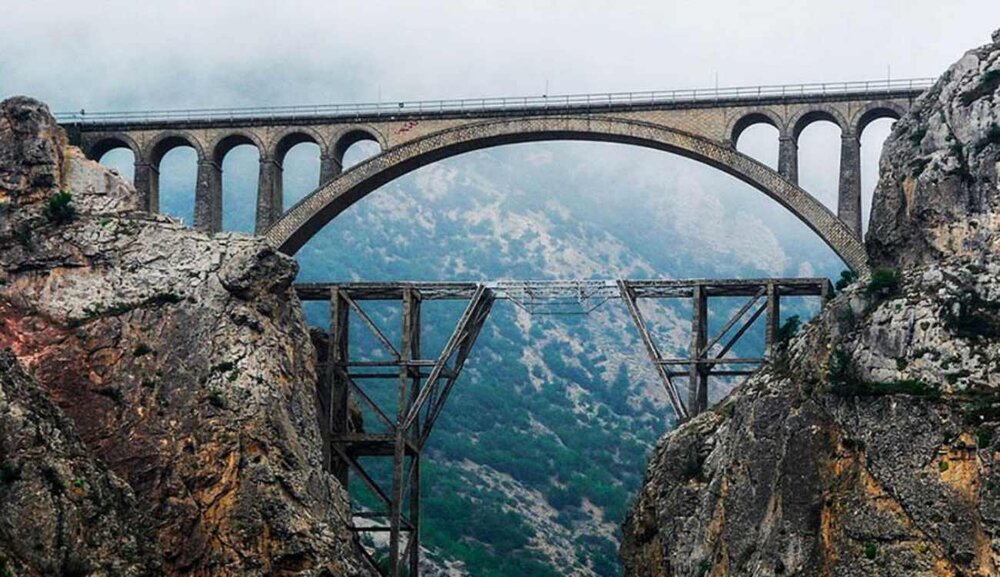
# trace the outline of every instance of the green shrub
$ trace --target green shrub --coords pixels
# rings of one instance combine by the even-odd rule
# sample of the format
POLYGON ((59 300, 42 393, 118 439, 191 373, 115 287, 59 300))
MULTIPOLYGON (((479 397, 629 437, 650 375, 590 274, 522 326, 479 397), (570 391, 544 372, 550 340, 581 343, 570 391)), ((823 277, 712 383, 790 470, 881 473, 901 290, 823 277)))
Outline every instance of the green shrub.
POLYGON ((103 387, 97 390, 96 393, 102 396, 104 396, 110 399, 114 402, 119 405, 124 402, 124 396, 122 392, 117 388, 108 386, 110 387, 103 387))
POLYGON ((866 289, 867 294, 880 298, 887 298, 898 294, 900 286, 901 276, 899 269, 891 268, 876 268, 872 273, 869 283, 866 289))
POLYGON ((993 123, 988 130, 986 135, 984 139, 987 143, 996 145, 1000 145, 1000 127, 997 123, 993 123))
POLYGON ((944 472, 948 471, 950 467, 950 464, 946 461, 941 461, 939 464, 939 471, 943 473, 944 472))
POLYGON ((143 356, 152 352, 152 348, 148 344, 141 342, 134 348, 133 352, 133 356, 137 358, 143 356))
POLYGON ((835 284, 835 288, 838 292, 842 291, 857 280, 857 275, 854 271, 848 270, 844 270, 840 272, 840 277, 835 284))
POLYGON ((776 336, 776 340, 778 345, 783 347, 797 334, 801 326, 800 316, 796 315, 792 315, 786 319, 782 325, 778 329, 776 336))
POLYGON ((21 479, 21 468, 11 461, 5 461, 0 464, 0 484, 11 484, 21 479))
POLYGON ((225 409, 227 405, 225 398, 219 390, 211 390, 208 396, 208 400, 211 405, 217 408, 221 409, 225 409))
POLYGON ((44 214, 49 221, 54 224, 64 224, 72 221, 76 214, 75 208, 72 203, 72 194, 66 191, 62 191, 55 194, 49 199, 44 211, 44 214))
POLYGON ((685 481, 696 480, 700 482, 706 481, 703 468, 705 459, 696 453, 693 454, 689 455, 683 466, 682 476, 685 481))
POLYGON ((867 543, 865 550, 865 557, 870 560, 874 560, 876 558, 878 551, 877 545, 873 543, 867 543))
POLYGON ((919 145, 927 134, 928 130, 926 126, 920 126, 913 131, 910 135, 909 138, 912 144, 919 145))
POLYGON ((65 485, 56 469, 50 466, 44 466, 41 471, 42 477, 47 481, 51 488, 53 493, 58 494, 64 493, 66 488, 65 485))
POLYGON ((985 427, 977 429, 976 433, 977 445, 980 449, 985 449, 989 447, 993 439, 994 431, 992 428, 986 428, 985 427))

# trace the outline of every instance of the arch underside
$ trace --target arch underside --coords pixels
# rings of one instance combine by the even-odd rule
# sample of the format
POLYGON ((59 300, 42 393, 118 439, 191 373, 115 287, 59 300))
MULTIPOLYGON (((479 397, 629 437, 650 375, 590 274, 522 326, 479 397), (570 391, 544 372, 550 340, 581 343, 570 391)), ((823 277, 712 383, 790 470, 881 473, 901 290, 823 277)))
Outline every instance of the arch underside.
POLYGON ((481 122, 438 132, 396 146, 353 167, 302 199, 266 231, 266 238, 284 253, 293 254, 332 219, 382 185, 428 164, 466 152, 508 144, 542 141, 569 140, 598 141, 628 144, 671 152, 709 165, 736 177, 762 192, 789 210, 826 242, 853 271, 863 276, 869 272, 864 246, 848 227, 818 200, 765 165, 729 147, 704 138, 655 124, 618 118, 617 117, 541 117, 481 122))

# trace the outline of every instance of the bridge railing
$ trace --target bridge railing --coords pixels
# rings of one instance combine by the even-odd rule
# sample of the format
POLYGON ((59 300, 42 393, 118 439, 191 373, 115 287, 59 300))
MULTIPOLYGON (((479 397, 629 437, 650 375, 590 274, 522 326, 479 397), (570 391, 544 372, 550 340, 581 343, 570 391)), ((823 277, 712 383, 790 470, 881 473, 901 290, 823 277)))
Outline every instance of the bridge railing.
POLYGON ((218 121, 259 120, 310 117, 361 117, 442 112, 484 112, 530 110, 553 108, 578 108, 695 103, 709 101, 764 99, 793 96, 860 95, 922 90, 932 86, 934 78, 909 79, 777 85, 607 93, 451 99, 366 103, 227 108, 212 108, 111 112, 60 112, 55 114, 58 121, 65 124, 134 124, 179 121, 218 121))

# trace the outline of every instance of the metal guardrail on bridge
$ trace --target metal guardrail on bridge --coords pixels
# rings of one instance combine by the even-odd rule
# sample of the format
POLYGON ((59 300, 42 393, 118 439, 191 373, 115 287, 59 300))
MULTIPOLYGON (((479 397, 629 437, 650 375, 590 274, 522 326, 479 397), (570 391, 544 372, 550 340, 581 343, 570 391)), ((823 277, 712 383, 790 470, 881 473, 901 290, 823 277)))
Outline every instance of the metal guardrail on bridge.
POLYGON ((932 86, 934 78, 772 85, 759 86, 606 93, 453 99, 366 103, 232 108, 213 108, 112 112, 60 112, 55 114, 58 121, 65 124, 135 124, 174 121, 223 121, 318 117, 342 117, 455 112, 487 112, 586 107, 667 105, 741 99, 746 100, 776 98, 793 96, 860 95, 922 90, 932 86))

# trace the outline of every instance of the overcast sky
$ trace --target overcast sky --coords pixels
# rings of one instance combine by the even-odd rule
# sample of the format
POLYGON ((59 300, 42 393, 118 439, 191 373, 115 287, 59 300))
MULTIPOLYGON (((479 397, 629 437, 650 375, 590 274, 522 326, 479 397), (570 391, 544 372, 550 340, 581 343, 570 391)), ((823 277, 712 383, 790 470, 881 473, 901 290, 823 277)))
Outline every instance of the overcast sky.
POLYGON ((548 83, 549 93, 621 91, 713 86, 717 79, 722 86, 886 78, 889 68, 895 78, 936 76, 966 49, 986 42, 993 28, 1000 27, 1000 0, 854 0, 544 1, 279 1, 244 0, 156 1, 0 0, 0 95, 29 94, 47 101, 57 110, 285 104, 347 101, 541 94, 548 83))

